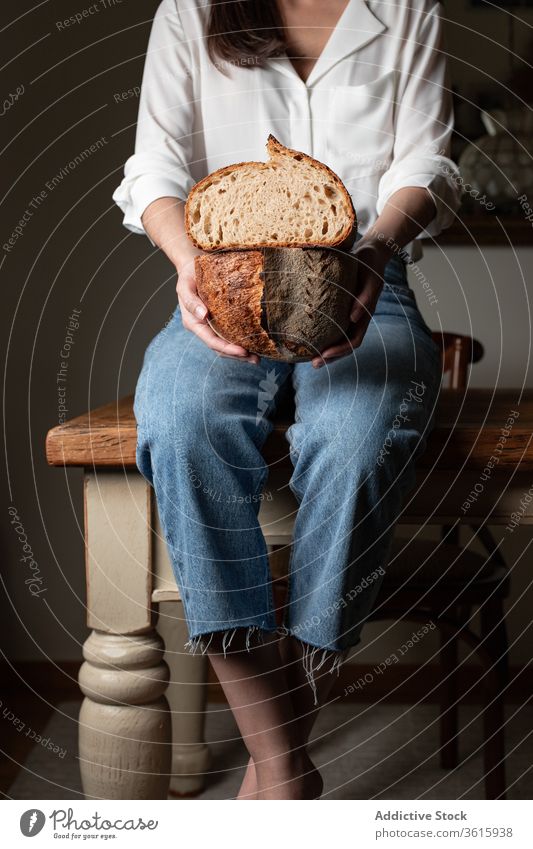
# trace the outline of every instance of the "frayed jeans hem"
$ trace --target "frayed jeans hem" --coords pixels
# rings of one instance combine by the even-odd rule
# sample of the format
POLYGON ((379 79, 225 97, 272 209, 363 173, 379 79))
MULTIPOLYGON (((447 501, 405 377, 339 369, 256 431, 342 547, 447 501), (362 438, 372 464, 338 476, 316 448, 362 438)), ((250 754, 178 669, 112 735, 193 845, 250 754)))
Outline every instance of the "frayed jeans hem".
POLYGON ((204 654, 208 652, 215 635, 222 635, 222 652, 225 657, 237 632, 245 632, 245 649, 249 652, 254 638, 261 645, 264 641, 264 634, 270 634, 284 638, 290 635, 302 644, 302 663, 306 678, 313 693, 314 705, 318 704, 316 681, 316 674, 322 670, 339 675, 340 667, 346 658, 349 648, 339 650, 315 645, 302 639, 284 626, 273 628, 263 628, 255 624, 219 629, 192 637, 186 642, 184 647, 190 654, 204 654))
POLYGON ((209 649, 215 635, 223 635, 222 640, 222 651, 225 657, 237 632, 245 632, 245 648, 249 653, 251 646, 251 642, 253 638, 257 639, 260 644, 264 642, 263 634, 271 634, 275 635, 279 633, 279 628, 275 627, 264 627, 253 623, 251 624, 220 628, 193 636, 185 644, 184 649, 192 654, 205 654, 209 649))

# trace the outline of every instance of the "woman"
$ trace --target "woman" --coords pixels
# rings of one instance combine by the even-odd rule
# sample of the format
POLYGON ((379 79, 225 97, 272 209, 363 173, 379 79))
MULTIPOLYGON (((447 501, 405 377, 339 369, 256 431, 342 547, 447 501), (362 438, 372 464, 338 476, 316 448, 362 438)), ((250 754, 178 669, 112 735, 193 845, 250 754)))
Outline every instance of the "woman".
POLYGON ((446 82, 438 4, 425 0, 398 0, 395 4, 354 0, 284 0, 207 3, 198 0, 163 0, 155 17, 144 71, 135 153, 126 163, 124 179, 114 195, 129 230, 147 234, 178 269, 178 306, 169 325, 148 345, 135 397, 139 470, 154 486, 163 529, 182 598, 193 649, 207 651, 251 756, 239 798, 312 798, 321 795, 322 781, 305 748, 311 727, 332 686, 333 671, 359 639, 362 626, 377 593, 402 500, 414 483, 414 461, 424 448, 440 384, 440 357, 407 283, 404 256, 418 257, 417 237, 436 234, 451 221, 458 203, 454 165, 446 157, 453 120, 446 82), (337 172, 353 196, 362 236, 353 249, 358 261, 358 285, 348 337, 310 362, 291 366, 261 359, 238 345, 226 343, 212 332, 194 281, 194 249, 184 233, 183 202, 194 183, 214 169, 239 161, 264 159, 264 145, 270 132, 284 144, 320 159, 337 172), (256 517, 267 472, 261 453, 278 402, 288 388, 295 391, 296 418, 287 435, 294 471, 290 486, 300 502, 292 546, 290 588, 283 629, 277 628, 266 549, 256 517))

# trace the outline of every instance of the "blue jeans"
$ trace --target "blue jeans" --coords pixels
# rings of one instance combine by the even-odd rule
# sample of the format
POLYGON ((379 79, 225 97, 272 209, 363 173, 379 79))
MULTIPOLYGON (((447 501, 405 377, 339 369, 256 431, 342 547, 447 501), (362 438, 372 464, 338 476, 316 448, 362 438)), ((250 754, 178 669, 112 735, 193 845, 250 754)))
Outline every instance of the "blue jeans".
POLYGON ((299 638, 308 648, 342 652, 359 642, 362 626, 375 600, 384 572, 395 523, 401 512, 404 496, 415 484, 414 462, 424 449, 440 387, 441 371, 440 355, 407 282, 404 263, 396 258, 387 265, 384 286, 363 343, 353 354, 316 370, 309 363, 287 364, 263 358, 258 366, 219 357, 183 327, 178 307, 167 326, 148 345, 136 390, 134 409, 138 427, 137 461, 140 472, 153 485, 162 526, 183 605, 193 649, 217 631, 233 636, 235 629, 248 629, 247 634, 277 630, 267 550, 257 518, 261 500, 268 497, 267 469, 260 450, 272 429, 272 417, 285 391, 294 390, 296 414, 287 436, 293 469, 290 486, 299 503, 292 545, 289 594, 283 631, 299 638))

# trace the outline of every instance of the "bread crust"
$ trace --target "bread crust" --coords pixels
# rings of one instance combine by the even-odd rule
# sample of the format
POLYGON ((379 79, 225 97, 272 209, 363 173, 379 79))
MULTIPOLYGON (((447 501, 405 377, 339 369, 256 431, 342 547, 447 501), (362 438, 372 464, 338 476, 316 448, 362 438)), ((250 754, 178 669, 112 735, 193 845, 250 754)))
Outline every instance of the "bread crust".
POLYGON ((241 345, 251 352, 273 359, 288 362, 308 361, 341 338, 348 328, 351 304, 356 290, 356 259, 340 250, 322 247, 306 248, 269 248, 241 251, 220 251, 195 257, 197 291, 209 311, 209 323, 215 331, 228 342, 241 345))
POLYGON ((279 358, 276 347, 261 324, 262 302, 264 283, 260 275, 263 270, 263 253, 258 250, 249 250, 244 252, 224 251, 195 257, 196 284, 199 295, 209 311, 209 324, 216 333, 226 341, 241 345, 254 353, 275 359, 279 358))
MULTIPOLYGON (((294 158, 299 157, 327 175, 341 192, 348 206, 351 220, 338 237, 327 242, 320 243, 319 247, 338 247, 348 251, 355 241, 357 230, 357 220, 355 210, 351 196, 341 180, 328 166, 305 153, 288 148, 282 144, 270 133, 266 145, 270 160, 279 156, 288 155, 294 158)), ((221 247, 207 247, 199 243, 192 234, 191 227, 190 208, 195 195, 209 181, 216 177, 222 177, 245 165, 256 167, 259 171, 269 167, 269 162, 248 161, 225 166, 212 172, 197 183, 191 190, 186 201, 184 214, 185 228, 190 241, 197 247, 209 253, 217 252, 221 247)), ((263 242, 244 246, 236 244, 225 244, 223 250, 247 250, 260 249, 266 246, 263 242)), ((284 242, 271 247, 296 247, 309 248, 317 246, 315 242, 302 242, 297 244, 284 242)))

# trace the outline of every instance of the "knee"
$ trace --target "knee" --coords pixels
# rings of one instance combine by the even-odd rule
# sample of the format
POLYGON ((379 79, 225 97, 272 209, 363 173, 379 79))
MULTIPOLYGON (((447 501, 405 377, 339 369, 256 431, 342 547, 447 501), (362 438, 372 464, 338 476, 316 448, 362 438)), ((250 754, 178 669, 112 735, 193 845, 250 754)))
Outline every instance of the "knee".
POLYGON ((209 467, 212 474, 223 473, 224 469, 260 467, 261 459, 252 441, 248 436, 239 417, 229 417, 222 412, 215 398, 202 398, 196 393, 178 393, 154 398, 152 402, 145 402, 142 411, 142 420, 138 426, 138 456, 143 450, 149 452, 151 465, 156 474, 167 473, 171 470, 204 470, 209 467))
POLYGON ((294 446, 300 464, 332 477, 345 476, 354 482, 360 483, 371 480, 393 481, 408 465, 411 459, 422 451, 425 440, 421 429, 406 419, 402 421, 400 416, 377 413, 368 422, 355 418, 336 423, 330 420, 313 426, 301 439, 299 446, 294 446))
POLYGON ((203 464, 206 451, 213 452, 213 439, 217 440, 212 432, 208 435, 206 410, 202 406, 202 399, 197 393, 170 386, 166 387, 153 385, 147 388, 139 385, 135 397, 135 417, 137 421, 137 463, 143 467, 149 467, 158 476, 165 471, 170 471, 177 463, 203 464))
POLYGON ((197 416, 198 407, 195 402, 195 398, 180 392, 178 387, 168 386, 161 382, 154 380, 150 381, 140 378, 135 394, 134 411, 138 430, 155 439, 173 438, 176 433, 185 431, 184 425, 189 421, 191 426, 198 425, 197 416))
POLYGON ((415 460, 423 451, 425 447, 427 434, 427 420, 424 416, 416 417, 411 414, 411 410, 406 411, 398 407, 391 416, 384 417, 376 428, 371 440, 372 454, 377 470, 383 475, 390 479, 395 478, 415 460))

